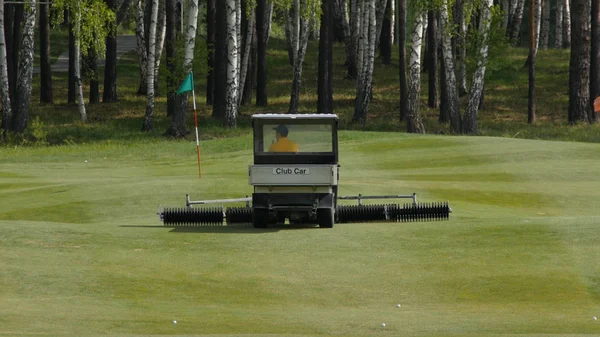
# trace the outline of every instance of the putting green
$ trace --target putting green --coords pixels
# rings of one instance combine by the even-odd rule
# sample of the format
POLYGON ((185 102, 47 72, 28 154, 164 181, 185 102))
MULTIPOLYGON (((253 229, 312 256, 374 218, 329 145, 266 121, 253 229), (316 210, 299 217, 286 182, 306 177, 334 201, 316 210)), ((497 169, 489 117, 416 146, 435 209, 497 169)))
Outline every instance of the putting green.
POLYGON ((340 136, 341 195, 417 193, 420 202, 449 201, 453 211, 448 222, 339 224, 332 229, 306 228, 280 228, 260 230, 248 227, 163 228, 156 214, 157 206, 184 206, 186 192, 194 199, 241 197, 252 193, 247 181, 247 165, 251 163, 251 137, 202 142, 202 179, 198 179, 193 142, 113 143, 44 148, 0 148, 0 335, 65 335, 344 336, 559 336, 600 334, 600 322, 591 318, 600 315, 600 207, 600 145, 594 144, 473 137, 420 136, 386 133, 342 132, 340 136))

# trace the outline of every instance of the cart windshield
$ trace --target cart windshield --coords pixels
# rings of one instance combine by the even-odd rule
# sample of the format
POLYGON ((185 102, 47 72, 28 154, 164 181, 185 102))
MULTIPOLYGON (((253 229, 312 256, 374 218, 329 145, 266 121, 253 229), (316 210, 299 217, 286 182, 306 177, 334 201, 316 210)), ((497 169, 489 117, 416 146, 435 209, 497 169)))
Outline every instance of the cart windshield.
POLYGON ((281 152, 304 153, 314 153, 333 152, 332 129, 332 124, 264 124, 262 127, 262 149, 256 149, 260 152, 281 152))

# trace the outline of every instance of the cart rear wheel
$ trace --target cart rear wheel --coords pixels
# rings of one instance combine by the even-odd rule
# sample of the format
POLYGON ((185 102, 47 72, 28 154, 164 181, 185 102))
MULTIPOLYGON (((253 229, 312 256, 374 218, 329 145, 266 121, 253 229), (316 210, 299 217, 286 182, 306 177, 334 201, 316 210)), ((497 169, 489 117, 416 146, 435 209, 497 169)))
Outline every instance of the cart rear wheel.
POLYGON ((323 228, 332 228, 334 224, 334 209, 332 208, 323 208, 317 210, 317 219, 320 227, 323 228))
POLYGON ((252 214, 252 218, 253 226, 256 228, 267 228, 269 223, 269 213, 267 209, 258 209, 254 208, 252 214))

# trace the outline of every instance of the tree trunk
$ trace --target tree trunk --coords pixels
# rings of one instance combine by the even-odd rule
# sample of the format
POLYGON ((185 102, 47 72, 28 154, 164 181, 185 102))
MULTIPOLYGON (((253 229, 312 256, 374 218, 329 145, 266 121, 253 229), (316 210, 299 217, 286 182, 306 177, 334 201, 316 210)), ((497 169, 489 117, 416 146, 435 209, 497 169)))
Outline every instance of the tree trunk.
POLYGON ((536 36, 536 31, 535 27, 538 7, 538 2, 543 0, 531 0, 530 9, 530 50, 528 60, 529 58, 529 87, 528 110, 528 123, 531 124, 535 123, 536 116, 535 113, 535 64, 537 51, 536 36))
POLYGON ((451 40, 448 31, 450 24, 448 13, 447 0, 444 0, 441 8, 440 19, 440 30, 442 38, 443 58, 445 74, 445 84, 448 95, 447 106, 450 116, 450 120, 451 128, 454 133, 462 133, 462 119, 459 108, 459 96, 457 90, 454 61, 451 40))
POLYGON ((257 48, 256 19, 252 28, 253 30, 252 36, 253 35, 251 46, 250 57, 250 61, 248 73, 244 87, 244 91, 242 99, 242 105, 246 105, 251 104, 254 90, 256 87, 256 80, 257 48))
POLYGON ((266 42, 268 42, 271 32, 272 22, 273 12, 273 8, 274 4, 272 0, 266 0, 266 5, 267 3, 265 10, 266 10, 265 17, 267 21, 265 22, 266 28, 265 27, 266 33, 266 42))
POLYGON ((256 106, 267 106, 268 102, 267 95, 267 71, 266 56, 268 33, 269 19, 268 11, 270 7, 270 1, 266 0, 257 0, 256 16, 257 22, 257 78, 256 101, 256 106))
MULTIPOLYGON (((172 118, 172 124, 175 124, 175 118, 176 100, 178 96, 176 92, 179 82, 176 76, 176 65, 179 61, 175 59, 176 55, 177 31, 176 27, 177 17, 177 7, 176 0, 166 0, 165 6, 166 18, 165 46, 166 60, 166 66, 168 74, 167 79, 167 116, 172 118)), ((175 133, 175 137, 184 136, 179 133, 178 128, 171 126, 165 133, 165 137, 175 133)), ((185 119, 177 122, 182 122, 185 130, 185 119)), ((206 26, 210 27, 210 23, 206 26)))
POLYGON ((159 74, 160 64, 162 56, 162 51, 163 51, 166 32, 166 18, 165 1, 159 1, 159 6, 158 11, 156 32, 155 55, 154 78, 154 96, 157 97, 160 95, 159 90, 159 74))
POLYGON ((347 0, 332 0, 333 2, 332 6, 333 14, 333 23, 335 27, 335 35, 334 35, 339 42, 343 42, 347 46, 347 40, 350 36, 350 27, 349 22, 347 0))
POLYGON ((19 58, 19 54, 22 47, 22 23, 24 19, 24 4, 14 4, 14 17, 12 23, 12 44, 7 51, 9 54, 9 89, 11 93, 11 101, 13 105, 13 114, 16 114, 19 104, 16 90, 18 78, 19 58))
POLYGON ((375 41, 376 45, 374 45, 378 47, 382 29, 383 20, 386 10, 387 0, 376 0, 376 39, 375 41))
MULTIPOLYGON (((117 29, 116 22, 111 24, 112 31, 105 39, 106 50, 105 61, 104 76, 103 99, 103 103, 116 102, 117 100, 117 83, 116 85, 117 73, 116 69, 117 61, 117 36, 116 38, 117 29)), ((116 11, 117 7, 117 3, 116 0, 105 0, 107 7, 116 11)))
POLYGON ((570 58, 569 77, 569 123, 574 124, 588 120, 589 112, 591 108, 589 93, 590 83, 590 44, 589 33, 590 6, 588 0, 573 0, 572 5, 571 22, 572 42, 570 58))
POLYGON ((400 120, 404 121, 406 117, 406 113, 408 109, 408 94, 407 73, 406 64, 407 66, 406 55, 406 29, 407 11, 406 0, 398 0, 398 7, 399 15, 398 20, 399 30, 398 34, 399 56, 399 68, 400 90, 400 120))
POLYGON ((225 121, 224 126, 231 128, 235 128, 237 124, 238 104, 239 80, 238 57, 238 44, 236 28, 236 20, 237 15, 236 8, 236 0, 226 0, 227 29, 227 77, 225 121))
POLYGON ((216 18, 215 49, 215 89, 213 99, 213 110, 212 117, 225 124, 226 109, 227 71, 227 19, 225 1, 220 1, 216 1, 216 18))
POLYGON ((3 138, 6 139, 8 130, 12 125, 12 118, 13 116, 11 106, 11 101, 10 97, 8 76, 7 53, 7 48, 5 39, 4 14, 4 0, 0 0, 0 97, 2 104, 2 123, 0 126, 3 132, 3 138))
POLYGON ((563 47, 564 24, 563 16, 564 2, 561 0, 557 0, 556 4, 555 25, 555 49, 562 49, 563 47))
POLYGON ((89 75, 90 85, 89 100, 89 104, 96 104, 100 102, 99 95, 98 65, 98 57, 97 52, 93 44, 88 47, 88 53, 85 58, 87 59, 89 75))
POLYGON ((50 35, 49 4, 40 4, 40 16, 39 20, 40 38, 40 102, 52 104, 54 103, 53 96, 52 76, 50 58, 50 35))
POLYGON ((500 0, 500 6, 503 12, 503 14, 502 29, 506 31, 508 27, 509 18, 510 14, 510 6, 511 0, 500 0))
POLYGON ((456 62, 457 72, 456 76, 458 84, 458 91, 460 96, 467 94, 466 67, 466 36, 467 32, 465 20, 465 0, 457 0, 455 4, 455 12, 454 23, 458 30, 456 38, 456 62))
MULTIPOLYGON (((516 45, 518 41, 522 19, 524 11, 525 0, 517 0, 517 3, 515 12, 511 27, 512 27, 511 33, 510 36, 510 40, 513 45, 516 45)), ((569 0, 564 0, 567 1, 569 0)))
POLYGON ((358 51, 358 44, 360 32, 360 20, 361 16, 360 9, 359 0, 350 0, 350 35, 348 43, 346 47, 346 54, 347 76, 348 78, 353 79, 357 77, 357 62, 356 55, 358 51))
POLYGON ((541 4, 542 8, 542 15, 540 43, 539 48, 544 49, 548 49, 549 42, 550 20, 550 0, 543 0, 541 4))
POLYGON ((319 52, 318 75, 318 92, 317 113, 321 114, 326 113, 332 113, 332 87, 331 83, 332 71, 332 46, 334 31, 333 33, 334 20, 332 0, 322 1, 321 27, 319 37, 319 52))
POLYGON ((136 49, 139 62, 140 72, 140 83, 137 95, 146 95, 147 91, 147 79, 148 75, 147 71, 148 67, 148 50, 145 35, 144 12, 144 5, 142 0, 138 0, 136 8, 136 33, 137 47, 136 49))
POLYGON ((383 64, 388 66, 391 62, 392 53, 393 37, 393 0, 387 0, 386 10, 385 14, 383 18, 382 29, 380 39, 380 56, 383 64))
POLYGON ((488 39, 492 17, 491 15, 491 11, 493 4, 493 0, 484 0, 482 4, 479 28, 479 34, 482 40, 477 62, 477 67, 473 76, 469 99, 463 120, 463 127, 464 133, 471 134, 478 134, 478 111, 481 104, 481 98, 483 94, 483 90, 485 81, 485 75, 488 52, 488 39))
POLYGON ((74 58, 74 77, 76 85, 77 106, 80 114, 80 118, 82 122, 87 122, 87 114, 84 99, 82 82, 81 63, 81 40, 80 36, 81 18, 81 8, 77 8, 78 14, 71 13, 71 15, 75 15, 76 19, 73 20, 74 26, 75 45, 74 58))
MULTIPOLYGON (((298 37, 299 41, 298 48, 293 56, 294 62, 293 78, 288 113, 293 114, 298 113, 298 110, 300 91, 302 84, 302 78, 303 64, 310 32, 310 28, 314 19, 313 20, 312 15, 310 20, 304 16, 301 17, 299 22, 298 37)), ((299 12, 307 8, 306 0, 302 0, 297 4, 298 8, 296 10, 299 12)), ((314 7, 310 9, 310 13, 314 13, 316 8, 314 7)), ((321 22, 322 26, 326 26, 328 22, 321 22)), ((323 2, 323 6, 327 6, 326 2, 323 2)), ((324 12, 323 15, 327 15, 324 12)))
POLYGON ((427 41, 429 53, 426 54, 426 63, 428 63, 428 105, 431 108, 438 108, 438 54, 439 46, 438 39, 437 16, 435 11, 430 10, 428 13, 428 22, 427 41))
MULTIPOLYGON (((16 77, 16 68, 13 63, 12 51, 14 47, 13 36, 12 32, 14 23, 13 24, 14 17, 15 5, 5 4, 4 7, 4 30, 6 46, 6 50, 7 80, 9 91, 9 97, 12 105, 14 102, 14 85, 12 88, 11 86, 13 82, 13 77, 16 77)), ((10 128, 12 126, 12 122, 11 122, 6 125, 6 128, 10 128)), ((11 111, 14 110, 11 105, 11 111)), ((3 128, 5 122, 3 120, 3 128)))
MULTIPOLYGON (((590 71, 590 103, 592 103, 596 98, 600 96, 600 0, 591 0, 591 7, 591 48, 590 71)), ((590 111, 590 122, 596 122, 597 116, 595 109, 591 108, 590 111)))
POLYGON ((206 103, 212 106, 213 101, 215 86, 215 45, 216 41, 215 38, 216 16, 216 5, 215 0, 207 0, 207 11, 206 16, 207 36, 208 70, 207 76, 206 93, 206 103))
POLYGON ((412 39, 410 49, 410 53, 409 64, 410 64, 408 100, 408 109, 406 117, 406 130, 410 133, 426 133, 421 118, 419 109, 420 103, 420 91, 421 55, 423 34, 423 17, 425 13, 418 10, 414 15, 414 22, 412 34, 411 33, 412 39))
POLYGON ((69 59, 68 82, 68 104, 75 104, 77 93, 77 84, 75 72, 76 64, 75 65, 76 54, 76 39, 74 31, 76 28, 70 20, 68 24, 69 28, 69 59))
POLYGON ((141 130, 146 131, 153 131, 153 119, 155 98, 154 95, 155 58, 156 46, 156 34, 158 15, 158 9, 159 5, 158 0, 152 0, 147 4, 152 6, 149 31, 149 35, 147 67, 147 90, 146 88, 147 101, 144 121, 141 130))
POLYGON ((24 14, 25 24, 24 22, 21 44, 21 48, 16 87, 15 96, 18 105, 14 112, 12 123, 12 130, 17 133, 23 133, 26 127, 29 116, 31 100, 32 79, 34 55, 34 31, 36 15, 36 8, 34 0, 26 0, 27 8, 24 14))
POLYGON ((572 38, 571 36, 572 28, 573 27, 571 23, 572 19, 570 5, 569 0, 563 0, 564 2, 563 22, 564 24, 564 36, 563 38, 564 48, 571 48, 572 38))
POLYGON ((361 32, 359 46, 358 67, 357 93, 355 103, 355 109, 353 117, 353 123, 359 123, 364 126, 366 122, 372 91, 372 75, 374 66, 375 50, 375 46, 377 42, 376 29, 376 13, 375 6, 376 0, 366 0, 361 11, 361 32))
POLYGON ((290 8, 287 12, 286 20, 285 25, 285 32, 288 54, 288 60, 290 65, 294 68, 295 62, 295 58, 297 54, 299 47, 300 16, 299 0, 291 0, 290 8))
MULTIPOLYGON (((240 30, 242 26, 244 30, 243 39, 243 47, 241 55, 240 76, 239 88, 238 97, 239 101, 238 104, 241 105, 243 100, 243 96, 246 83, 246 79, 248 74, 249 64, 251 53, 253 36, 255 16, 255 11, 250 11, 250 15, 246 20, 246 14, 242 19, 242 24, 240 30)), ((246 7, 252 5, 247 1, 243 1, 244 5, 244 13, 247 13, 248 11, 246 7)))
POLYGON ((450 99, 447 87, 447 82, 445 74, 446 74, 444 58, 442 47, 440 45, 439 49, 439 55, 441 58, 439 73, 440 75, 440 95, 439 112, 438 123, 448 123, 450 120, 450 111, 448 108, 449 104, 448 103, 450 99))

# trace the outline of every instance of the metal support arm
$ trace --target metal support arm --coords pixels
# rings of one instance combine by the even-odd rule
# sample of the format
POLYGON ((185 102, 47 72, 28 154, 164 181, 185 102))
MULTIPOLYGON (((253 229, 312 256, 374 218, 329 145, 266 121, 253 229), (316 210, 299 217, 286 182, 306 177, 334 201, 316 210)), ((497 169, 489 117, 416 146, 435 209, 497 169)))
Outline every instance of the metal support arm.
POLYGON ((250 202, 252 199, 251 197, 239 198, 229 199, 207 200, 194 201, 190 200, 190 198, 188 194, 186 194, 186 207, 190 207, 193 205, 217 204, 227 203, 242 202, 246 202, 246 207, 250 207, 250 202))
POLYGON ((414 205, 417 205, 417 198, 416 193, 411 194, 413 195, 392 195, 370 196, 362 196, 364 195, 360 194, 357 196, 342 196, 338 197, 338 199, 345 200, 358 200, 358 205, 362 205, 362 200, 365 199, 396 199, 401 198, 412 199, 414 205))

